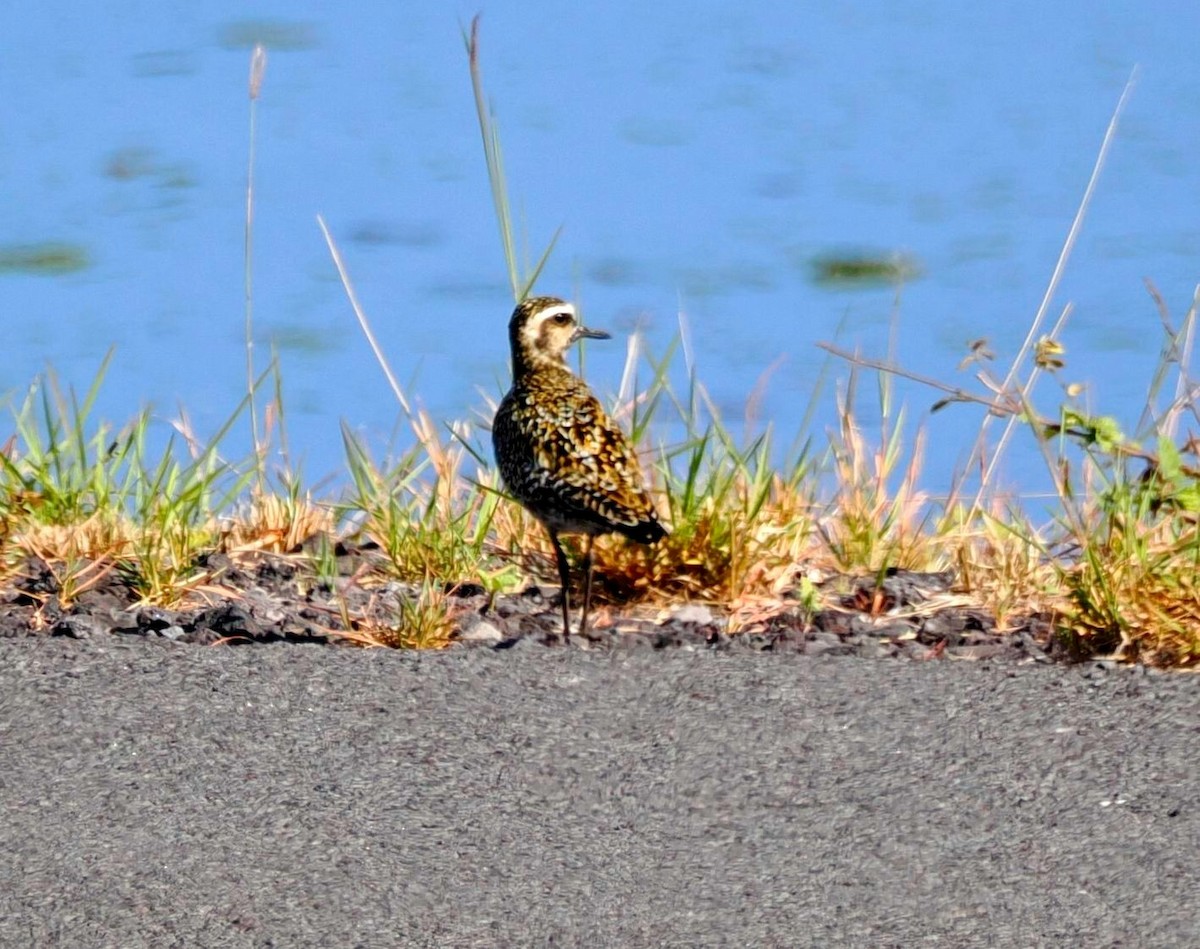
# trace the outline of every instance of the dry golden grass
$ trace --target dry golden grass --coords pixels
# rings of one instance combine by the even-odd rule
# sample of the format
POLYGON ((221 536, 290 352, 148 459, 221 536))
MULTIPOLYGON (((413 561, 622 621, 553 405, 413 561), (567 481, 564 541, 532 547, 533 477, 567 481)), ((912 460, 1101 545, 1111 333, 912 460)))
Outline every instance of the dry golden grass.
POLYGON ((221 526, 221 547, 227 552, 245 552, 258 551, 285 553, 297 550, 307 541, 320 536, 331 536, 335 531, 335 517, 332 505, 316 503, 307 495, 290 494, 269 494, 257 487, 252 490, 248 505, 238 516, 226 520, 221 526))
MULTIPOLYGON (((1114 436, 1102 444, 1081 415, 1072 424, 1086 447, 1069 484, 1072 516, 1035 530, 1017 506, 993 501, 984 508, 934 502, 919 489, 924 438, 904 443, 900 413, 887 421, 876 444, 867 438, 843 398, 839 423, 823 459, 806 453, 781 463, 763 436, 741 447, 714 417, 683 417, 690 439, 647 458, 651 491, 672 532, 650 548, 609 535, 596 541, 597 604, 658 607, 701 601, 725 614, 730 632, 759 629, 784 613, 801 620, 824 605, 815 579, 843 575, 882 578, 889 570, 956 571, 957 585, 941 606, 972 604, 994 615, 1001 629, 1033 614, 1050 616, 1076 651, 1175 666, 1200 664, 1200 552, 1195 509, 1200 503, 1195 467, 1164 438, 1153 456, 1140 447, 1134 455, 1114 436), (1150 457, 1154 476, 1132 475, 1129 464, 1150 457)), ((188 437, 184 460, 169 443, 159 459, 147 455, 143 418, 123 429, 129 449, 109 450, 111 429, 63 408, 61 415, 19 417, 18 434, 0 458, 0 558, 11 576, 30 556, 50 564, 64 605, 119 568, 146 602, 167 605, 213 590, 203 555, 306 550, 319 575, 337 568, 320 559, 342 519, 354 517, 358 526, 347 539, 373 541, 381 550, 380 566, 358 580, 366 586, 389 579, 418 584, 421 593, 395 607, 394 622, 381 622, 368 611, 344 617, 341 638, 364 645, 436 648, 451 642, 456 620, 444 591, 458 582, 477 582, 493 595, 554 577, 552 554, 544 529, 504 494, 473 430, 460 425, 449 438, 425 416, 414 416, 415 447, 390 467, 377 464, 360 441, 346 435, 350 494, 336 503, 317 502, 288 478, 273 492, 263 487, 258 451, 249 469, 215 463, 215 449, 188 437)), ((630 405, 649 406, 633 423, 646 444, 655 406, 697 407, 703 400, 673 399, 660 366, 647 388, 616 407, 630 418, 630 405)))
POLYGON ((351 645, 367 648, 417 649, 442 649, 452 644, 457 626, 457 617, 449 598, 439 584, 425 583, 414 600, 400 599, 398 613, 395 623, 382 623, 376 618, 380 612, 373 603, 356 614, 343 605, 342 616, 342 628, 326 627, 326 633, 333 639, 351 645))
POLYGON ((1200 664, 1200 545, 1195 517, 1190 515, 1144 525, 1132 525, 1101 538, 1064 572, 1064 582, 1056 611, 1060 629, 1080 654, 1105 653, 1115 658, 1166 666, 1190 666, 1200 664))
POLYGON ((1058 575, 1055 566, 1045 554, 1045 545, 1038 541, 1036 530, 1025 521, 1020 511, 1007 508, 996 502, 991 509, 969 524, 960 520, 966 512, 956 509, 957 519, 949 519, 940 529, 939 537, 951 559, 961 590, 972 597, 994 615, 998 628, 1005 629, 1012 618, 1045 613, 1051 608, 1058 575))

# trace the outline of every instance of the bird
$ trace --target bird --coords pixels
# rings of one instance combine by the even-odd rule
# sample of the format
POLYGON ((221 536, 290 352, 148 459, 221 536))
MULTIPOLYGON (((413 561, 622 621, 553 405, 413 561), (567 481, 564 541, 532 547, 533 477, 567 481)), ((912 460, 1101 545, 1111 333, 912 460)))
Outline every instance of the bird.
POLYGON ((605 411, 584 381, 567 368, 564 353, 580 339, 609 339, 611 334, 583 326, 573 305, 555 296, 536 296, 518 303, 509 322, 513 382, 496 411, 492 427, 493 449, 505 490, 544 526, 553 546, 560 578, 564 644, 570 638, 569 565, 559 535, 584 534, 584 591, 578 634, 585 634, 590 606, 593 564, 592 547, 595 536, 615 532, 642 544, 653 544, 668 535, 646 490, 642 471, 629 439, 605 411))

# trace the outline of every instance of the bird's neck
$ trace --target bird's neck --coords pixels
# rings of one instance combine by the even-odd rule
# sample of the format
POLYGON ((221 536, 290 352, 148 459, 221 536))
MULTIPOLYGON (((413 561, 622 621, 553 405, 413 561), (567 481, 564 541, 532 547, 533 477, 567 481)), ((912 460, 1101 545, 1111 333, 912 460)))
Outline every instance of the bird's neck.
POLYGON ((541 351, 529 351, 522 347, 513 347, 513 375, 517 379, 538 373, 557 372, 570 373, 562 353, 552 355, 541 351))

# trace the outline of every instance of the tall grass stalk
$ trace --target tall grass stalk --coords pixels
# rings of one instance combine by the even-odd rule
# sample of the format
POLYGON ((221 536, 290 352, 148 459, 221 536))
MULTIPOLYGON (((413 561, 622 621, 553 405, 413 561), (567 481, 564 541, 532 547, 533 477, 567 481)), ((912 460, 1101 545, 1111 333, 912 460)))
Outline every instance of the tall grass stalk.
POLYGON ((493 110, 485 94, 479 62, 479 30, 480 16, 476 15, 471 22, 469 33, 464 31, 464 42, 466 47, 473 92, 482 139, 486 166, 508 277, 515 301, 519 303, 529 295, 557 242, 562 228, 557 229, 538 260, 525 276, 518 261, 502 152, 493 110))
POLYGON ((372 350, 373 354, 397 400, 405 414, 411 419, 413 415, 411 404, 392 370, 389 362, 373 332, 370 323, 358 298, 339 249, 322 215, 318 214, 316 220, 325 240, 343 287, 360 327, 372 350))
POLYGON ((254 180, 257 136, 257 107, 265 74, 267 58, 265 47, 259 42, 252 51, 248 86, 249 104, 249 137, 247 169, 244 256, 245 330, 246 373, 249 415, 256 466, 257 485, 260 491, 264 489, 265 473, 265 446, 262 442, 258 424, 256 404, 253 325, 253 245, 254 223, 254 180))
POLYGON ((323 218, 319 214, 317 219, 338 272, 342 284, 360 327, 403 412, 413 433, 432 466, 440 490, 449 499, 455 491, 455 476, 462 459, 461 435, 452 432, 450 442, 443 442, 439 427, 423 408, 414 406, 399 383, 374 333, 369 319, 360 303, 341 254, 323 218))
MULTIPOLYGON (((1125 85, 1108 125, 1082 197, 1062 247, 1041 302, 1022 344, 1002 382, 1001 391, 1010 392, 1038 337, 1081 229, 1115 136, 1120 118, 1136 84, 1139 70, 1135 67, 1125 85)), ((985 464, 978 489, 971 506, 972 514, 982 510, 1000 459, 1003 455, 1018 419, 1010 415, 1000 438, 985 464)), ((984 417, 966 467, 972 469, 977 461, 982 462, 990 418, 984 417)), ((1028 398, 1032 390, 1032 379, 1022 388, 1024 399, 1028 398)))
POLYGON ((1157 309, 1164 336, 1155 372, 1147 392, 1146 403, 1137 425, 1137 437, 1141 438, 1158 429, 1169 438, 1174 438, 1182 410, 1190 406, 1193 414, 1200 419, 1195 406, 1198 393, 1196 385, 1190 378, 1187 368, 1190 364, 1195 344, 1197 313, 1200 308, 1200 285, 1194 289, 1191 303, 1179 328, 1174 328, 1167 305, 1153 283, 1147 280, 1146 285, 1157 309), (1173 367, 1176 375, 1173 400, 1161 414, 1166 421, 1159 421, 1158 397, 1173 367))

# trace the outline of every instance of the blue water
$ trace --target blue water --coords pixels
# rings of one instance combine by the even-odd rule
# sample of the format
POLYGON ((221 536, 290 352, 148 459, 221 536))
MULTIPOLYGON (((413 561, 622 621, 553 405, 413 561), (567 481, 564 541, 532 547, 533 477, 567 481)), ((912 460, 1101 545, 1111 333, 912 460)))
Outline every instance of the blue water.
MULTIPOLYGON (((1200 280, 1200 5, 1151 3, 855 4, 608 3, 566 5, 532 2, 483 8, 483 74, 498 115, 513 202, 532 257, 564 228, 538 291, 578 298, 589 324, 623 333, 641 326, 652 349, 665 348, 687 313, 699 375, 730 419, 739 419, 758 376, 780 357, 760 411, 786 442, 794 434, 824 356, 814 343, 833 338, 883 356, 895 317, 898 360, 916 371, 969 385, 956 366, 969 340, 987 336, 1003 373, 1037 309, 1119 95, 1135 65, 1140 75, 1053 311, 1072 301, 1065 380, 1089 382, 1088 401, 1133 427, 1159 346, 1158 316, 1142 282, 1151 278, 1179 320, 1200 280), (917 260, 923 273, 902 287, 829 286, 814 280, 813 259, 848 252, 917 260)), ((328 4, 124 2, 116 12, 82 4, 66 19, 51 4, 0 14, 5 50, 0 59, 0 263, 13 247, 54 242, 82 257, 66 274, 0 266, 7 343, 0 351, 0 389, 17 396, 47 363, 76 388, 86 388, 109 345, 117 348, 98 411, 119 423, 150 402, 164 421, 185 407, 201 433, 214 431, 245 391, 243 257, 250 45, 263 38, 270 56, 259 107, 254 285, 259 368, 273 340, 281 355, 291 448, 311 482, 342 470, 340 419, 384 450, 398 431, 398 409, 357 328, 314 220, 323 213, 340 244, 358 293, 397 372, 436 417, 467 417, 507 383, 505 323, 512 304, 488 191, 460 29, 476 10, 468 5, 358 2, 331 13, 328 4)), ((929 485, 943 485, 971 442, 980 411, 954 406, 930 418, 929 485)), ((591 346, 587 377, 602 392, 617 388, 624 346, 591 346)), ((1019 441, 1006 475, 1021 490, 1037 485, 1037 461, 1027 438, 1019 441)), ((905 384, 899 392, 918 422, 937 395, 905 384)), ((820 435, 834 416, 829 391, 814 426, 820 435)), ((1053 380, 1040 389, 1045 409, 1056 404, 1053 380)), ((873 386, 861 386, 864 416, 870 418, 873 386)))

